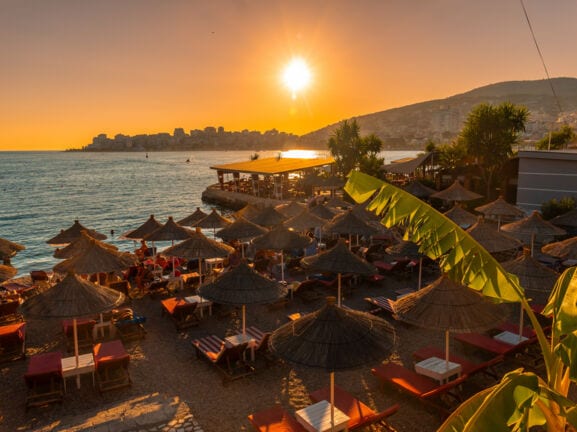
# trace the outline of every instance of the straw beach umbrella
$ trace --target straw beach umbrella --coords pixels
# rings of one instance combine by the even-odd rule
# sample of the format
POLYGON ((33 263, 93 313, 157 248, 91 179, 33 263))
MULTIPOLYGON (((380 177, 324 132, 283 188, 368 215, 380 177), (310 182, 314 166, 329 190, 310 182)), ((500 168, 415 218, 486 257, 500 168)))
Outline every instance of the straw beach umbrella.
POLYGON ((394 330, 390 324, 384 320, 367 313, 349 309, 345 309, 335 306, 335 297, 329 297, 325 306, 315 312, 307 314, 297 320, 288 323, 280 327, 271 334, 268 346, 275 355, 293 364, 324 370, 330 372, 330 387, 331 429, 334 429, 334 371, 353 369, 369 364, 380 362, 385 358, 389 356, 394 345, 394 330))
POLYGON ((336 211, 333 210, 323 205, 317 205, 309 207, 310 214, 311 213, 327 221, 331 220, 336 214, 336 211))
POLYGON ((522 242, 511 236, 507 235, 501 231, 498 230, 494 223, 487 221, 483 217, 479 217, 477 222, 466 230, 468 233, 491 254, 496 256, 505 255, 509 256, 522 248, 522 242))
POLYGON ((275 209, 287 218, 291 218, 301 213, 306 207, 306 205, 295 201, 291 201, 287 204, 282 204, 275 206, 275 209))
POLYGON ((565 260, 573 260, 577 259, 577 236, 560 241, 547 244, 542 247, 541 250, 543 253, 565 260))
POLYGON ((116 246, 105 243, 95 239, 89 236, 87 232, 83 231, 80 238, 79 238, 61 249, 56 249, 53 256, 58 259, 66 259, 71 258, 76 255, 83 253, 88 249, 94 245, 107 249, 114 251, 119 250, 116 246))
POLYGON ((336 216, 322 227, 325 232, 341 234, 348 234, 349 238, 349 249, 352 245, 352 235, 369 237, 378 233, 378 230, 355 215, 353 211, 350 210, 346 212, 336 216))
POLYGON ((403 188, 406 191, 410 193, 416 197, 422 199, 429 198, 433 194, 437 192, 436 190, 428 187, 423 184, 417 180, 410 183, 403 188))
POLYGON ((235 240, 241 241, 241 254, 244 259, 244 246, 243 242, 254 238, 264 234, 269 230, 251 222, 241 216, 231 224, 215 233, 216 236, 229 243, 235 240))
POLYGON ((262 210, 253 205, 249 203, 244 207, 238 211, 232 214, 235 219, 242 217, 252 222, 254 217, 256 217, 260 212, 262 210))
POLYGON ((46 242, 52 246, 61 246, 66 245, 78 239, 81 235, 82 231, 86 231, 90 237, 92 237, 98 240, 104 240, 107 238, 106 235, 100 233, 94 230, 89 229, 85 227, 77 220, 75 220, 72 226, 65 230, 61 230, 61 232, 46 242))
POLYGON ((231 224, 233 222, 225 218, 217 213, 216 209, 212 209, 211 213, 204 218, 197 222, 196 226, 205 229, 213 229, 213 233, 217 230, 215 229, 223 228, 231 224))
POLYGON ((341 238, 333 248, 319 254, 303 258, 301 260, 302 265, 306 267, 314 270, 337 273, 337 281, 338 287, 337 304, 341 306, 341 273, 349 273, 367 275, 371 275, 377 273, 376 269, 373 265, 351 252, 347 247, 344 241, 341 238))
POLYGON ((577 208, 557 216, 551 219, 550 222, 555 225, 564 228, 568 228, 573 229, 577 228, 577 208))
POLYGON ((300 232, 304 232, 312 228, 321 228, 327 221, 315 215, 310 211, 306 209, 299 214, 285 221, 283 225, 289 228, 291 228, 300 232))
POLYGON ((280 224, 287 219, 284 215, 271 206, 267 206, 262 210, 254 217, 250 220, 255 224, 266 227, 272 227, 280 224))
POLYGON ((121 234, 120 238, 122 239, 139 240, 143 239, 145 236, 153 232, 162 226, 155 218, 154 215, 150 215, 150 217, 139 227, 135 229, 122 234, 121 234))
POLYGON ((476 216, 464 209, 458 204, 455 204, 451 209, 443 214, 461 227, 461 228, 466 229, 477 222, 477 216, 476 216))
POLYGON ((13 267, 8 265, 4 265, 0 264, 0 282, 3 282, 10 279, 15 276, 18 272, 18 270, 17 269, 13 267))
POLYGON ((227 257, 235 251, 233 247, 225 244, 208 238, 197 228, 196 232, 190 234, 186 240, 166 249, 163 253, 168 256, 185 258, 188 260, 197 259, 199 267, 199 284, 202 284, 202 259, 211 258, 222 258, 227 257))
POLYGON ((502 217, 507 218, 521 218, 525 216, 525 213, 519 208, 509 203, 505 200, 503 196, 499 196, 496 200, 484 205, 475 208, 476 211, 483 214, 485 216, 493 217, 497 217, 498 229, 500 229, 502 217))
POLYGON ((476 193, 469 190, 462 186, 459 180, 455 180, 453 184, 447 188, 439 192, 436 192, 430 195, 431 198, 436 198, 441 199, 446 201, 463 202, 475 200, 484 197, 481 195, 476 193))
POLYGON ((344 209, 349 209, 353 208, 353 204, 352 204, 341 199, 335 196, 334 196, 326 202, 323 204, 327 207, 331 208, 344 209))
POLYGON ((420 290, 402 297, 395 302, 395 317, 404 322, 421 327, 445 331, 445 358, 447 366, 449 361, 449 332, 465 333, 474 332, 480 332, 493 328, 506 318, 503 312, 503 308, 489 300, 479 293, 442 275, 436 281, 420 290))
POLYGON ((144 236, 143 239, 154 242, 161 241, 170 241, 173 243, 177 240, 184 240, 190 237, 192 231, 189 230, 177 224, 174 220, 172 216, 169 216, 166 223, 150 233, 144 236))
POLYGON ((237 266, 222 274, 212 282, 200 287, 199 292, 202 297, 219 304, 236 305, 242 305, 242 334, 246 335, 246 305, 257 304, 265 304, 274 302, 287 294, 287 289, 281 284, 262 275, 248 266, 248 265, 243 259, 237 266))
POLYGON ((206 213, 199 208, 201 207, 197 207, 195 211, 193 213, 186 217, 178 221, 177 222, 178 225, 185 226, 196 227, 196 226, 200 220, 204 219, 207 215, 207 213, 206 213))
POLYGON ((531 245, 531 255, 533 255, 534 245, 535 242, 545 242, 550 241, 556 236, 564 235, 566 231, 543 219, 537 211, 533 211, 531 215, 524 218, 518 221, 507 224, 501 226, 501 230, 511 235, 520 240, 526 245, 531 245))
POLYGON ((278 225, 268 232, 258 237, 254 238, 252 242, 256 249, 261 249, 278 250, 281 254, 281 281, 284 282, 284 255, 283 250, 288 249, 300 249, 304 248, 311 243, 312 239, 290 230, 282 225, 278 225))
POLYGON ((133 254, 125 252, 120 252, 107 248, 103 247, 95 241, 91 241, 88 247, 78 254, 54 266, 54 271, 61 273, 92 274, 102 272, 119 272, 137 264, 138 258, 133 254))
MULTIPOLYGON (((41 318, 73 318, 74 349, 77 366, 79 353, 78 349, 77 318, 96 315, 109 311, 121 305, 125 300, 124 294, 110 288, 94 284, 72 273, 68 273, 64 279, 50 288, 26 300, 22 307, 25 315, 41 318)), ((80 375, 77 379, 78 388, 80 375)))
POLYGON ((5 265, 9 263, 11 258, 17 254, 18 252, 26 249, 25 246, 8 240, 0 237, 0 260, 5 261, 5 265))

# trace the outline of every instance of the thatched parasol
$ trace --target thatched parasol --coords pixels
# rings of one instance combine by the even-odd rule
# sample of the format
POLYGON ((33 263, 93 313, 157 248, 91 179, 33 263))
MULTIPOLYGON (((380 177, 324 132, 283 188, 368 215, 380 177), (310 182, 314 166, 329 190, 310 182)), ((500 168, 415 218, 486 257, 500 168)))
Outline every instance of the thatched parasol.
POLYGON ((555 217, 550 220, 551 223, 557 226, 571 228, 577 228, 577 208, 555 217))
POLYGON ((210 300, 218 304, 238 305, 242 305, 242 334, 246 334, 246 319, 245 306, 252 304, 262 304, 271 303, 286 295, 287 289, 281 284, 262 275, 248 266, 248 265, 243 259, 239 265, 220 275, 215 281, 200 287, 199 293, 202 297, 210 300))
POLYGON ((466 229, 478 221, 476 216, 464 209, 458 204, 456 203, 451 209, 443 214, 461 227, 461 228, 466 229))
POLYGON ((498 229, 500 229, 501 221, 501 217, 510 218, 521 218, 525 216, 525 212, 516 206, 509 203, 505 200, 503 196, 499 196, 496 200, 484 205, 475 208, 476 211, 482 214, 487 217, 488 216, 497 217, 498 221, 498 229))
POLYGON ((419 247, 416 243, 409 241, 403 240, 391 246, 390 246, 385 249, 386 253, 394 257, 409 259, 419 259, 418 285, 418 289, 421 289, 422 275, 422 262, 424 255, 419 251, 419 247))
POLYGON ((202 283, 202 269, 201 265, 202 259, 209 258, 220 258, 227 257, 235 251, 234 248, 221 242, 216 241, 208 238, 197 228, 197 232, 191 233, 187 239, 171 247, 164 250, 163 254, 168 256, 186 258, 187 260, 198 259, 199 269, 199 283, 202 283))
POLYGON ((490 253, 492 254, 519 249, 522 247, 522 243, 515 238, 505 234, 497 229, 497 226, 481 217, 479 217, 477 222, 466 230, 470 235, 490 253))
POLYGON ((282 251, 288 249, 300 249, 304 248, 311 243, 312 239, 310 237, 302 235, 294 231, 290 230, 286 227, 282 225, 278 225, 268 232, 260 236, 253 239, 252 242, 256 249, 265 249, 281 251, 281 280, 284 282, 284 255, 282 251))
POLYGON ((557 272, 541 263, 530 255, 529 251, 525 250, 524 253, 515 259, 502 263, 502 267, 508 272, 516 275, 519 279, 520 286, 525 289, 526 296, 531 299, 537 304, 541 305, 545 305, 548 301, 551 291, 559 276, 557 272))
POLYGON ((212 209, 211 213, 204 218, 197 222, 197 227, 207 229, 211 229, 212 227, 214 233, 218 228, 224 228, 233 222, 225 218, 217 213, 216 209, 212 209))
POLYGON ((343 200, 335 196, 324 203, 325 206, 330 208, 345 209, 349 209, 353 208, 353 204, 350 203, 343 200))
POLYGON ((232 214, 235 219, 242 217, 252 222, 253 218, 257 216, 261 211, 259 208, 249 203, 244 207, 238 211, 232 214))
POLYGON ((477 199, 484 197, 483 196, 467 189, 456 179, 453 184, 447 188, 439 192, 434 193, 429 196, 432 198, 436 198, 441 199, 447 201, 454 201, 458 202, 471 201, 477 199))
POLYGON ((372 222, 377 222, 380 224, 378 216, 373 212, 366 209, 367 203, 362 203, 354 206, 352 209, 353 214, 362 220, 369 223, 372 222))
POLYGON ((287 218, 291 218, 296 216, 302 212, 306 208, 305 204, 294 201, 290 201, 290 203, 286 204, 282 204, 275 206, 275 209, 287 218))
POLYGON ((8 265, 4 265, 0 264, 0 282, 3 282, 10 279, 15 276, 18 272, 18 270, 17 269, 13 267, 8 265))
POLYGON ((322 227, 327 232, 341 234, 349 234, 349 241, 351 235, 359 235, 368 237, 378 233, 378 230, 368 224, 357 216, 350 210, 346 212, 338 215, 322 227))
MULTIPOLYGON (((80 317, 98 314, 111 310, 121 305, 125 299, 124 293, 89 282, 72 273, 68 273, 64 279, 50 288, 26 300, 22 306, 25 315, 46 318, 73 318, 74 347, 76 360, 78 366, 78 341, 76 319, 80 317)), ((77 379, 77 385, 80 386, 78 374, 77 379)))
POLYGON ((82 231, 87 231, 88 235, 98 240, 103 240, 107 238, 106 235, 99 233, 95 230, 91 230, 85 227, 77 220, 75 220, 72 226, 65 230, 61 230, 59 234, 47 241, 48 244, 52 246, 61 246, 66 245, 72 242, 77 239, 81 236, 82 231))
POLYGON ((157 229, 148 234, 143 237, 144 240, 155 242, 156 241, 169 241, 173 242, 176 240, 184 240, 190 237, 191 231, 179 225, 174 221, 172 216, 169 216, 166 223, 157 229))
POLYGON ((282 223, 283 221, 287 219, 284 215, 271 206, 267 206, 251 219, 251 222, 266 227, 272 227, 282 223))
POLYGON ((433 194, 437 192, 436 190, 428 187, 423 184, 417 180, 410 183, 403 188, 407 192, 408 192, 416 197, 421 199, 430 197, 433 194))
POLYGON ((83 252, 68 259, 54 266, 54 272, 67 273, 71 272, 79 274, 92 274, 102 272, 115 272, 122 271, 138 263, 138 259, 134 254, 123 252, 119 252, 103 247, 95 241, 91 241, 88 247, 83 252))
POLYGON ((334 419, 334 372, 338 370, 354 369, 368 364, 380 362, 390 355, 394 342, 394 330, 390 324, 384 320, 367 313, 349 309, 344 309, 336 306, 334 297, 329 297, 325 306, 315 312, 307 314, 297 320, 288 323, 280 327, 272 333, 269 342, 270 349, 277 356, 291 363, 325 370, 330 372, 330 393, 331 419, 334 419))
POLYGON ((86 231, 82 231, 81 237, 61 249, 56 249, 53 256, 58 259, 67 259, 71 258, 76 255, 83 253, 93 245, 93 243, 103 248, 108 249, 113 251, 117 251, 118 249, 116 246, 105 243, 90 237, 86 231))
POLYGON ((566 233, 566 231, 543 219, 537 211, 533 211, 531 215, 517 221, 501 226, 501 230, 507 232, 527 245, 531 245, 531 255, 533 255, 534 243, 537 242, 546 242, 550 241, 556 236, 562 235, 566 233))
POLYGON ((571 259, 572 260, 577 259, 577 236, 560 241, 547 244, 542 247, 541 250, 544 253, 560 259, 565 260, 571 259))
POLYGON ((304 210, 298 215, 287 220, 282 224, 285 226, 294 229, 300 232, 304 232, 312 228, 321 228, 327 221, 317 216, 308 210, 304 210))
POLYGON ((323 219, 327 220, 331 220, 337 213, 331 209, 323 205, 317 205, 309 207, 310 214, 311 213, 323 219))
POLYGON ((147 235, 151 233, 156 230, 162 226, 155 218, 154 215, 150 215, 150 217, 139 227, 135 229, 122 234, 120 237, 121 239, 140 240, 144 238, 147 235))
POLYGON ((18 253, 20 251, 26 249, 25 246, 8 240, 0 237, 0 260, 8 260, 18 253))
POLYGON ((395 302, 396 318, 404 322, 421 327, 445 331, 446 347, 446 362, 449 362, 449 332, 465 333, 472 332, 480 332, 494 327, 506 319, 503 308, 489 300, 481 294, 461 284, 454 282, 444 274, 434 282, 420 290, 402 297, 395 302))
POLYGON ((201 207, 197 207, 195 211, 193 213, 177 222, 178 225, 185 226, 196 227, 196 226, 200 220, 201 220, 207 216, 207 213, 203 212, 200 208, 201 207))
POLYGON ((367 275, 375 274, 377 271, 373 265, 351 252, 347 247, 345 243, 341 238, 334 247, 322 253, 302 258, 301 262, 304 267, 325 272, 337 273, 338 283, 338 304, 340 307, 341 301, 341 273, 349 273, 367 275))
POLYGON ((269 231, 267 229, 248 220, 241 216, 229 225, 216 232, 216 236, 228 242, 236 240, 248 240, 264 234, 269 231))

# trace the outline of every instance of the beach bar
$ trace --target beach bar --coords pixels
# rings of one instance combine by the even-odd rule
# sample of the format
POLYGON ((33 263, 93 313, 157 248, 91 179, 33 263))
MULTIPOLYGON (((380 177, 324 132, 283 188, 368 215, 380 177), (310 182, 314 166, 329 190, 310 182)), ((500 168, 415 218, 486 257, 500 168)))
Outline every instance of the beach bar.
POLYGON ((217 171, 218 183, 209 187, 203 194, 203 200, 216 202, 231 208, 231 202, 239 202, 234 207, 240 206, 260 200, 270 200, 282 202, 282 200, 304 198, 306 193, 302 183, 303 179, 321 169, 331 172, 334 161, 333 157, 313 158, 302 158, 272 157, 212 166, 210 168, 217 171))

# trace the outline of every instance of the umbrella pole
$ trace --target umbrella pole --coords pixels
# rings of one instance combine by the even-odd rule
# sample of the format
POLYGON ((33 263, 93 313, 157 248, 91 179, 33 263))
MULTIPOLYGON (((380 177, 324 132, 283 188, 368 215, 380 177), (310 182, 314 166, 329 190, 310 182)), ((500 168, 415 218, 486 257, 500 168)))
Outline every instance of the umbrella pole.
POLYGON ((198 268, 199 278, 199 288, 202 284, 202 264, 200 256, 198 259, 199 270, 198 268))
POLYGON ((449 332, 447 329, 445 332, 445 337, 446 349, 445 356, 446 370, 450 369, 449 368, 449 332))
POLYGON ((500 231, 501 221, 501 215, 498 215, 498 225, 497 230, 500 231))
POLYGON ((244 337, 246 334, 246 307, 243 303, 242 308, 242 333, 244 337))
POLYGON ((244 244, 245 243, 241 242, 241 256, 244 260, 245 257, 244 250, 244 244))
POLYGON ((534 257, 534 246, 535 234, 533 233, 531 233, 531 257, 534 257))
POLYGON ((330 396, 331 416, 331 431, 334 431, 334 371, 331 371, 330 376, 330 396))
POLYGON ((281 256, 281 282, 283 283, 285 282, 284 277, 284 254, 282 248, 280 252, 281 256))
POLYGON ((349 250, 353 249, 352 248, 351 246, 353 245, 351 245, 352 241, 352 236, 353 235, 349 234, 349 250))
MULTIPOLYGON (((74 348, 75 360, 76 364, 76 368, 78 368, 79 364, 79 353, 78 340, 77 319, 73 317, 73 328, 74 348)), ((76 377, 77 386, 80 390, 80 375, 79 373, 76 377)))
POLYGON ((340 308, 341 304, 341 273, 339 272, 337 276, 338 288, 338 302, 337 304, 340 308))
POLYGON ((418 282, 418 290, 422 289, 421 288, 422 278, 422 257, 420 257, 419 260, 419 265, 418 282))

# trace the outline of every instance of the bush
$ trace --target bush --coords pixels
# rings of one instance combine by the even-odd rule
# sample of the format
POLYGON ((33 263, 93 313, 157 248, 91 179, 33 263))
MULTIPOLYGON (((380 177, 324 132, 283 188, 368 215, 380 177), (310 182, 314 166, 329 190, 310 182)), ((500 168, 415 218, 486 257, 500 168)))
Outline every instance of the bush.
POLYGON ((575 208, 577 203, 573 197, 564 197, 559 200, 553 199, 543 203, 541 207, 541 212, 544 219, 548 220, 565 213, 575 208))

